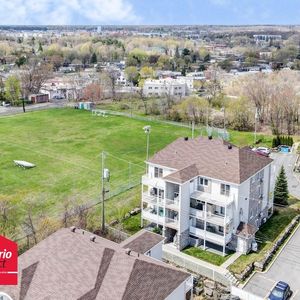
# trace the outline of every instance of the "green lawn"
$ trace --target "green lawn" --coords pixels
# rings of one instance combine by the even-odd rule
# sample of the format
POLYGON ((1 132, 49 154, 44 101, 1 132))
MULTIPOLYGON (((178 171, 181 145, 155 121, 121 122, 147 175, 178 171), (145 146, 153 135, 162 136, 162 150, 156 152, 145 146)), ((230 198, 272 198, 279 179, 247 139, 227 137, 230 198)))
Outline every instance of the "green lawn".
POLYGON ((137 232, 141 229, 141 214, 136 214, 138 215, 132 216, 126 219, 121 223, 122 225, 121 230, 125 231, 126 233, 133 234, 137 232))
POLYGON ((231 253, 223 257, 223 256, 207 251, 201 249, 197 247, 189 247, 185 249, 184 248, 183 253, 190 255, 194 257, 205 261, 218 266, 222 265, 233 253, 231 253))
MULTIPOLYGON (((102 117, 92 116, 90 112, 70 109, 53 109, 5 117, 0 117, 0 187, 0 201, 7 198, 14 207, 14 212, 18 223, 22 222, 24 203, 29 200, 39 204, 32 213, 61 217, 62 202, 66 199, 71 199, 77 202, 86 203, 94 203, 99 202, 100 195, 101 151, 107 151, 105 166, 111 170, 111 179, 108 188, 111 194, 117 193, 131 186, 140 182, 140 177, 145 171, 144 161, 146 153, 146 137, 142 128, 149 123, 152 127, 150 139, 150 156, 177 138, 184 136, 191 136, 191 132, 188 128, 152 121, 141 121, 125 117, 114 116, 102 117), (37 165, 35 169, 25 170, 14 166, 13 160, 23 160, 31 162, 37 165)), ((108 220, 118 218, 132 208, 138 205, 140 193, 133 189, 126 194, 118 196, 107 202, 107 212, 108 220)), ((253 137, 252 133, 231 132, 232 141, 241 146, 250 144, 253 137)))
POLYGON ((229 270, 233 272, 238 274, 242 272, 247 266, 254 262, 262 259, 272 246, 272 244, 280 234, 291 221, 297 214, 296 210, 289 208, 284 208, 286 209, 281 209, 270 218, 260 229, 257 233, 256 237, 263 242, 259 244, 259 251, 256 253, 251 253, 247 255, 241 255, 234 263, 229 266, 229 270))

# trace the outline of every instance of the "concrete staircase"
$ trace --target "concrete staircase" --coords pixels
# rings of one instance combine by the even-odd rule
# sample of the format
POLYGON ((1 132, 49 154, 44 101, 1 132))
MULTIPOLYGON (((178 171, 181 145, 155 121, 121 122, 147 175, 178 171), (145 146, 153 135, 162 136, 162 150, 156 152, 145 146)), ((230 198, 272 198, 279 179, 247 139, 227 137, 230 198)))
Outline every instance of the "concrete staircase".
POLYGON ((230 271, 228 271, 225 273, 225 277, 230 281, 232 285, 238 287, 240 282, 239 281, 230 271))

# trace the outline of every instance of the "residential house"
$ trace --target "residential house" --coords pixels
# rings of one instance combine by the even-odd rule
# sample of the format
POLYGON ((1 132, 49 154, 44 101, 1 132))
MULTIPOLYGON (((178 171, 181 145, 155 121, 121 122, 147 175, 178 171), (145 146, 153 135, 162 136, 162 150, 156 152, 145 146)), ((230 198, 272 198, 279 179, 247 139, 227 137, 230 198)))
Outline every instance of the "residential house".
POLYGON ((156 80, 152 79, 147 79, 144 84, 143 89, 145 96, 150 97, 152 96, 157 97, 161 97, 172 96, 181 98, 189 94, 191 92, 190 91, 186 82, 182 80, 178 79, 168 78, 164 78, 166 79, 160 79, 156 80))
POLYGON ((173 243, 175 247, 181 250, 189 245, 215 248, 225 253, 227 248, 244 253, 248 253, 255 244, 255 234, 259 227, 269 218, 273 210, 273 181, 271 183, 272 159, 257 154, 247 147, 239 148, 223 140, 204 137, 199 137, 194 139, 180 138, 175 141, 157 153, 147 161, 147 174, 142 177, 142 222, 147 221, 150 225, 160 227, 167 243, 173 243))
POLYGON ((122 243, 118 244, 83 230, 72 227, 71 229, 65 228, 59 230, 27 251, 19 257, 19 281, 17 286, 2 286, 1 291, 6 293, 16 300, 23 300, 32 299, 37 300, 48 299, 63 300, 67 299, 74 300, 83 299, 120 300, 151 300, 155 299, 180 300, 192 299, 193 278, 190 274, 155 259, 161 255, 159 249, 163 240, 162 236, 143 230, 122 243))

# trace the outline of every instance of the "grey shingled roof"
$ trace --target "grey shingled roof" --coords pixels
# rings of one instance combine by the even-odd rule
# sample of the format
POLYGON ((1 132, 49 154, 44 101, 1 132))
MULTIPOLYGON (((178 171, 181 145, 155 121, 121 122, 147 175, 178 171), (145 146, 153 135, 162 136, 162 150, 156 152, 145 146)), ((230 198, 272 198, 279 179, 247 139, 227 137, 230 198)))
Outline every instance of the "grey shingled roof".
POLYGON ((164 240, 164 239, 165 238, 158 234, 145 230, 140 230, 139 232, 132 236, 127 239, 120 244, 123 248, 128 248, 138 253, 143 254, 144 254, 156 245, 164 240))
POLYGON ((80 299, 85 300, 98 299, 113 300, 163 299, 189 277, 190 275, 173 267, 143 255, 138 255, 134 251, 131 255, 127 255, 121 245, 97 236, 95 242, 90 241, 91 233, 79 229, 74 233, 69 229, 61 229, 27 251, 19 257, 19 281, 17 286, 2 286, 1 291, 5 292, 16 300, 41 300, 47 299, 51 300, 80 299), (165 281, 165 287, 161 289, 161 283, 165 281), (135 276, 138 271, 142 276, 135 276), (129 294, 134 289, 134 296, 129 294), (153 281, 154 272, 157 278, 153 281))
POLYGON ((199 138, 185 140, 184 138, 180 138, 173 142, 150 158, 147 162, 178 170, 164 178, 167 180, 180 183, 185 182, 190 179, 199 175, 217 179, 233 183, 240 184, 271 163, 272 159, 257 154, 248 147, 239 148, 220 139, 209 139, 206 137, 197 137, 199 138))

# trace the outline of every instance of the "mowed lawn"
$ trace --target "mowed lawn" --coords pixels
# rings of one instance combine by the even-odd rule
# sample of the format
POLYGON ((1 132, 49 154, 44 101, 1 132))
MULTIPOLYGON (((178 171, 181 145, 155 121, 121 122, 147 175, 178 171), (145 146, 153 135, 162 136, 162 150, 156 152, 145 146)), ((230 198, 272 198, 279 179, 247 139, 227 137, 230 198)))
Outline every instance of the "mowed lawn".
MULTIPOLYGON (((16 115, 7 117, 0 117, 0 199, 8 199, 19 211, 27 200, 38 202, 39 206, 36 212, 60 217, 64 199, 68 198, 83 203, 94 203, 99 202, 101 181, 101 151, 107 151, 105 167, 109 168, 111 173, 111 179, 108 187, 111 193, 118 192, 135 183, 140 182, 141 175, 145 172, 146 136, 142 126, 151 125, 150 146, 150 155, 156 152, 177 138, 184 136, 191 136, 191 131, 187 128, 156 122, 141 121, 125 117, 111 116, 103 117, 93 116, 90 112, 70 109, 55 109, 16 115), (36 168, 25 170, 15 166, 12 160, 24 160, 36 164, 36 168)), ((245 145, 250 144, 253 137, 252 133, 243 133, 231 132, 231 138, 237 145, 245 145)), ((128 205, 126 197, 118 197, 119 207, 128 205)), ((113 217, 115 205, 108 205, 108 214, 113 217)))
MULTIPOLYGON (((99 201, 100 190, 101 160, 101 152, 105 150, 108 154, 105 161, 107 167, 111 172, 110 189, 111 193, 134 182, 138 182, 145 169, 144 161, 146 154, 146 136, 142 128, 150 122, 139 121, 123 117, 112 116, 104 117, 92 116, 90 112, 71 109, 54 109, 0 118, 0 197, 9 198, 12 204, 20 206, 27 199, 36 199, 47 213, 57 212, 64 198, 69 197, 84 202, 99 201), (36 164, 36 168, 24 170, 15 166, 12 160, 24 160, 36 164)), ((151 122, 150 153, 152 154, 165 146, 178 137, 188 135, 189 129, 159 123, 151 122)))

